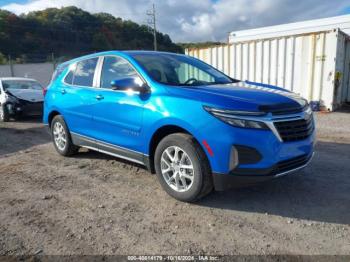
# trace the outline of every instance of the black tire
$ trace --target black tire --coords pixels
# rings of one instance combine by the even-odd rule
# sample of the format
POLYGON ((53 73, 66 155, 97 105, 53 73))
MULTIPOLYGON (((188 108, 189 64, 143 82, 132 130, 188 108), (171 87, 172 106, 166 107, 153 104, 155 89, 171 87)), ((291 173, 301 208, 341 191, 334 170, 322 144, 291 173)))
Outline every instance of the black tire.
POLYGON ((4 122, 8 122, 10 120, 10 116, 6 106, 5 105, 1 105, 0 108, 0 121, 4 122))
POLYGON ((60 115, 56 115, 53 119, 51 123, 50 129, 53 143, 56 150, 60 155, 65 156, 71 156, 77 153, 79 149, 80 148, 72 143, 71 135, 67 126, 62 116, 60 115), (55 140, 54 128, 55 128, 56 123, 59 123, 63 128, 64 133, 65 135, 65 139, 66 141, 64 147, 60 147, 55 140))
POLYGON ((167 136, 161 140, 157 147, 155 152, 154 163, 158 179, 163 189, 171 196, 178 200, 186 202, 193 202, 198 200, 211 192, 213 188, 211 169, 207 157, 200 146, 192 136, 184 133, 176 133, 167 136), (162 173, 161 166, 161 158, 166 149, 174 146, 183 149, 190 159, 193 167, 193 180, 192 184, 187 191, 179 192, 172 188, 166 181, 162 173))

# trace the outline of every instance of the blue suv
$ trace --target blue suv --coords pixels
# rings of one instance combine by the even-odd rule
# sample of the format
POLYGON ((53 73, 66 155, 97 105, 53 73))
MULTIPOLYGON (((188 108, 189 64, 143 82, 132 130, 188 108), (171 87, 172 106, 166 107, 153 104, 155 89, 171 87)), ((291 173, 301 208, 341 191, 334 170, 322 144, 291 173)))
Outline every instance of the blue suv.
POLYGON ((160 184, 168 194, 181 201, 194 201, 214 190, 223 190, 230 187, 251 184, 289 174, 306 166, 312 158, 315 138, 313 114, 306 100, 293 93, 277 87, 233 79, 200 60, 183 55, 161 52, 135 51, 122 52, 110 51, 82 57, 59 65, 46 92, 44 106, 44 123, 49 126, 55 148, 62 156, 69 156, 77 152, 80 146, 134 162, 146 166, 152 173, 156 173, 160 184))

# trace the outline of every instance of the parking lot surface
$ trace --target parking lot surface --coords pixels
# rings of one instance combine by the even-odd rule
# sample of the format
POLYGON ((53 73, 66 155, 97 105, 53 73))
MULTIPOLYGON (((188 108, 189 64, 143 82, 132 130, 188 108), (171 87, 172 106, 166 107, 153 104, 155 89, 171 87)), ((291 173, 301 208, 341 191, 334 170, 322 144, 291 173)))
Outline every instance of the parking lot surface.
POLYGON ((252 187, 213 193, 195 204, 182 203, 171 198, 160 187, 155 176, 148 173, 144 168, 116 158, 85 150, 72 158, 63 158, 56 153, 49 136, 39 119, 30 119, 7 123, 0 123, 0 255, 29 254, 73 255, 78 254, 166 254, 173 255, 198 254, 350 254, 350 113, 338 112, 317 115, 318 142, 314 159, 308 168, 296 174, 252 187))

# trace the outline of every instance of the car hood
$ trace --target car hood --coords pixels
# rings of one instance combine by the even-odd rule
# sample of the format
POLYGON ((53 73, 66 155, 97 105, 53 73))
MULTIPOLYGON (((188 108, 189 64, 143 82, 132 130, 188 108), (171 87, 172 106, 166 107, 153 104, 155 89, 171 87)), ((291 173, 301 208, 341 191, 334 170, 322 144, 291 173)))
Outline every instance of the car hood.
POLYGON ((202 101, 205 104, 222 108, 235 110, 273 112, 284 112, 296 110, 300 110, 305 107, 307 101, 296 94, 278 87, 258 83, 248 82, 238 82, 240 83, 218 85, 198 86, 194 86, 192 87, 186 86, 174 88, 168 88, 171 93, 202 101))
POLYGON ((6 90, 9 94, 19 99, 31 102, 42 102, 44 99, 43 94, 41 90, 27 89, 10 89, 10 88, 6 90))

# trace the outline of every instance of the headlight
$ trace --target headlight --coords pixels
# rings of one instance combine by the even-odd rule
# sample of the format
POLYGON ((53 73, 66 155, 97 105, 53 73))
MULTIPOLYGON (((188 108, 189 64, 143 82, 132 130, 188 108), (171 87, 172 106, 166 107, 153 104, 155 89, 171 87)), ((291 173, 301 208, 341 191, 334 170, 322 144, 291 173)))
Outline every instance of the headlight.
POLYGON ((267 114, 263 112, 236 111, 230 110, 225 110, 213 108, 206 106, 202 107, 208 112, 217 118, 224 122, 233 126, 243 128, 264 129, 269 129, 269 128, 264 122, 251 120, 249 119, 244 119, 244 116, 248 117, 255 116, 261 116, 267 114))
POLYGON ((5 98, 8 102, 17 103, 18 101, 18 99, 12 95, 6 94, 5 92, 5 98))
POLYGON ((308 104, 302 109, 309 114, 313 113, 312 112, 312 109, 310 105, 308 104))

